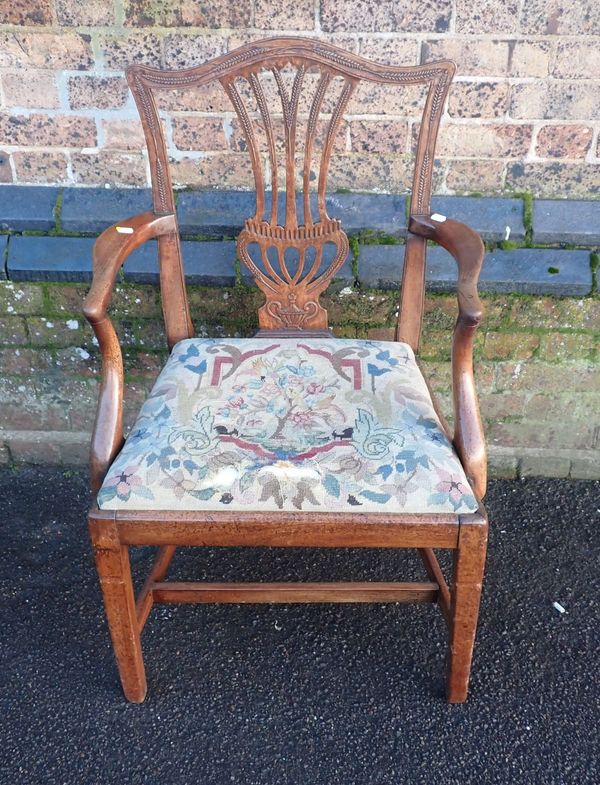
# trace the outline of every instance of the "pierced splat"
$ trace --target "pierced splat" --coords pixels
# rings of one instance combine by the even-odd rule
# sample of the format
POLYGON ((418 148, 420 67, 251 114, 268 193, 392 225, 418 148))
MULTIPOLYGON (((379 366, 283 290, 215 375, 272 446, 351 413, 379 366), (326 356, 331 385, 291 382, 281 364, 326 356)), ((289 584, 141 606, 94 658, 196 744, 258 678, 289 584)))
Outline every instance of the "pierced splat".
POLYGON ((300 99, 308 66, 303 62, 297 63, 290 86, 285 84, 282 63, 277 62, 271 70, 278 91, 283 128, 283 145, 279 145, 263 86, 264 70, 252 70, 246 77, 256 103, 266 138, 268 161, 271 173, 270 192, 270 216, 265 218, 266 199, 264 166, 255 121, 232 77, 220 80, 233 105, 244 133, 254 175, 256 194, 256 214, 248 219, 238 239, 238 253, 242 261, 252 272, 258 285, 266 296, 266 302, 259 311, 260 327, 295 330, 327 328, 327 314, 318 301, 319 296, 345 261, 348 253, 348 241, 339 221, 326 214, 325 199, 328 170, 334 143, 343 114, 356 83, 356 79, 346 78, 327 121, 327 129, 318 161, 317 215, 313 217, 311 201, 311 172, 317 127, 326 95, 332 84, 331 74, 325 71, 320 72, 304 129, 298 122, 300 99), (296 182, 298 158, 302 163, 302 200, 303 223, 299 223, 296 182), (278 214, 278 191, 285 178, 285 221, 278 214), (324 251, 329 243, 336 249, 331 263, 323 269, 324 251), (296 270, 291 272, 286 258, 291 249, 298 255, 296 270), (284 174, 282 179, 277 152, 282 146, 285 154, 284 174), (258 248, 258 260, 252 258, 250 246, 258 248))
MULTIPOLYGON (((326 209, 327 180, 331 156, 346 108, 354 90, 361 81, 391 85, 429 84, 418 140, 413 184, 412 215, 428 215, 436 138, 443 105, 455 65, 448 61, 416 66, 390 66, 371 62, 324 42, 295 38, 278 38, 247 45, 200 66, 186 70, 167 72, 143 66, 130 67, 127 77, 142 117, 149 152, 155 214, 174 214, 167 150, 155 100, 155 91, 203 87, 212 82, 221 85, 234 108, 245 138, 253 173, 256 193, 256 210, 238 237, 238 253, 267 299, 258 312, 262 330, 326 330, 328 316, 319 303, 319 297, 348 256, 348 240, 338 220, 329 216, 326 209), (296 264, 291 266, 288 260, 290 249, 296 256, 296 264), (283 203, 278 203, 278 193, 286 195, 283 203), (330 245, 334 253, 325 253, 330 245)), ((426 239, 414 236, 407 250, 402 293, 403 300, 418 301, 424 289, 426 239)), ((161 254, 161 276, 173 290, 184 291, 178 238, 173 235, 169 254, 161 254)), ((186 328, 178 313, 164 315, 176 325, 168 333, 183 338, 186 328)), ((419 340, 414 328, 406 340, 413 345, 419 340)))

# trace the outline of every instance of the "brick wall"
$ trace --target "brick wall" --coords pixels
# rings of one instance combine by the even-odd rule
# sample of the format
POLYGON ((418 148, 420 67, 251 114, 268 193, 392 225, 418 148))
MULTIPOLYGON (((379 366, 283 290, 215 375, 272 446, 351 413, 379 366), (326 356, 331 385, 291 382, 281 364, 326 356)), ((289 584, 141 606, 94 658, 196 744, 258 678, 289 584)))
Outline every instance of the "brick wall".
MULTIPOLYGON (((476 347, 476 376, 489 443, 491 469, 496 475, 539 474, 553 476, 600 477, 600 342, 600 302, 596 297, 564 298, 509 295, 486 295, 486 320, 478 335, 476 347)), ((89 437, 97 400, 99 358, 93 335, 80 314, 86 284, 0 282, 0 462, 19 461, 85 464, 88 455, 89 437)), ((117 285, 113 313, 125 351, 125 366, 127 379, 126 418, 129 425, 151 387, 166 354, 157 286, 117 285)), ((397 292, 369 289, 354 289, 341 281, 323 298, 338 336, 391 339, 397 292)), ((190 286, 192 313, 199 335, 246 336, 255 329, 255 309, 261 300, 258 290, 239 285, 227 288, 190 286)), ((421 354, 427 374, 447 416, 451 413, 449 350, 456 309, 455 296, 429 294, 426 304, 425 328, 421 354)))
MULTIPOLYGON (((190 66, 254 39, 279 33, 315 35, 382 62, 414 64, 433 58, 452 57, 459 65, 441 132, 434 187, 440 193, 525 191, 552 197, 597 195, 600 190, 600 4, 585 0, 525 0, 427 0, 422 3, 387 0, 296 0, 292 4, 278 0, 165 0, 4 0, 0 5, 0 182, 138 186, 149 182, 141 132, 123 75, 123 66, 133 61, 171 68, 190 66)), ((372 89, 358 94, 352 103, 332 171, 332 187, 364 190, 403 191, 409 186, 409 161, 422 96, 413 92, 403 95, 372 89)), ((178 99, 164 104, 166 129, 178 184, 199 187, 244 187, 249 185, 249 167, 229 105, 217 90, 208 89, 188 100, 178 99)))

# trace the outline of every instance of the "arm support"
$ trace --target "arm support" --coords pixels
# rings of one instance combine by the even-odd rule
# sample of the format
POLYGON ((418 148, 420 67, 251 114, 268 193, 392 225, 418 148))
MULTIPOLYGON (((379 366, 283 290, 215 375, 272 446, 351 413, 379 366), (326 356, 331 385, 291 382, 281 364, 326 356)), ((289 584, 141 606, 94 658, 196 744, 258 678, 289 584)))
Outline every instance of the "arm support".
POLYGON ((103 232, 94 244, 93 255, 93 278, 91 288, 84 301, 83 312, 90 323, 98 340, 102 359, 102 374, 98 405, 93 432, 90 462, 92 489, 95 493, 99 488, 110 464, 123 443, 122 411, 123 389, 123 360, 118 338, 107 313, 117 275, 124 261, 131 252, 148 240, 177 231, 174 215, 158 216, 150 211, 113 225, 103 232))
POLYGON ((487 469, 485 443, 473 373, 473 347, 475 331, 483 316, 483 307, 477 292, 477 283, 484 256, 484 246, 478 234, 464 224, 450 219, 440 222, 433 220, 428 216, 410 216, 409 232, 434 241, 446 249, 456 260, 459 272, 457 291, 459 313, 453 334, 452 355, 452 377, 455 424, 454 445, 460 457, 469 480, 477 496, 482 499, 486 492, 487 469))

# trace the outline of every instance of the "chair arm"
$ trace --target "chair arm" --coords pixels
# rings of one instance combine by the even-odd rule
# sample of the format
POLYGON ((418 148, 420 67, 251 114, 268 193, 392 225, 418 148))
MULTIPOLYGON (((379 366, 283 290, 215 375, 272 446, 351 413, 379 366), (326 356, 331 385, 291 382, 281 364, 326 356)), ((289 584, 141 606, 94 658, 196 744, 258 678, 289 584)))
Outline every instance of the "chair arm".
POLYGON ((83 312, 93 329, 98 341, 102 359, 102 376, 91 447, 90 465, 92 489, 95 493, 100 487, 107 470, 123 443, 122 406, 123 396, 123 365, 121 349, 117 335, 107 313, 117 275, 124 261, 130 253, 149 239, 176 231, 175 215, 157 216, 150 211, 109 227, 96 240, 93 250, 93 276, 91 288, 84 301, 83 312))
POLYGON ((455 428, 453 441, 474 491, 480 499, 485 495, 487 476, 486 449, 473 373, 473 347, 475 332, 483 316, 483 306, 477 293, 477 283, 484 256, 484 246, 478 234, 463 223, 449 219, 438 221, 428 216, 411 216, 409 223, 409 232, 434 241, 450 252, 457 264, 459 273, 457 291, 459 313, 453 334, 452 353, 452 376, 455 428))

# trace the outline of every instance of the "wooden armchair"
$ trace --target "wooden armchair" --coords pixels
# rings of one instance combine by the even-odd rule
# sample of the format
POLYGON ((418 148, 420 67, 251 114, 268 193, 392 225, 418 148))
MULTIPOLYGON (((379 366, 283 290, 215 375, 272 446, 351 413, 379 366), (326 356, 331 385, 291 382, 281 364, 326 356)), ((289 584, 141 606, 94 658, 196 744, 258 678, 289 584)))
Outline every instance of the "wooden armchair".
POLYGON ((323 42, 299 38, 276 38, 249 44, 196 68, 173 72, 133 65, 127 74, 144 126, 152 173, 153 210, 108 228, 94 245, 94 279, 83 309, 98 338, 103 361, 101 389, 91 451, 92 488, 97 497, 88 520, 123 692, 129 701, 144 701, 146 684, 140 636, 153 603, 437 602, 449 629, 447 696, 452 703, 466 700, 486 550, 487 516, 481 502, 487 485, 485 447, 473 378, 472 353, 474 332, 483 314, 476 287, 484 252, 480 238, 464 224, 430 213, 432 166, 440 116, 455 66, 446 61, 411 67, 378 65, 323 42), (348 242, 339 221, 329 216, 325 206, 327 174, 336 133, 352 92, 361 80, 390 85, 424 84, 429 87, 419 134, 396 342, 339 339, 332 335, 318 297, 347 258, 348 242), (256 210, 238 237, 238 253, 265 295, 255 339, 195 339, 188 306, 166 147, 154 94, 200 86, 217 80, 230 98, 244 133, 256 185, 256 210), (183 583, 164 580, 176 547, 193 545, 417 548, 429 580, 419 583, 183 583), (118 339, 107 314, 113 284, 128 253, 152 237, 158 240, 162 302, 170 355, 126 442, 122 428, 123 366, 118 339), (416 361, 423 312, 426 245, 432 239, 451 252, 458 265, 458 317, 453 338, 452 369, 455 420, 454 435, 447 432, 416 361), (153 567, 136 601, 131 580, 129 546, 159 546, 153 567), (448 587, 434 553, 435 547, 455 550, 453 577, 448 587), (313 85, 307 112, 301 117, 300 97, 306 84, 313 85), (267 100, 269 81, 278 105, 272 114, 267 100), (311 169, 317 167, 316 200, 311 192, 311 169), (285 187, 285 215, 275 197, 285 187), (265 159, 270 168, 270 189, 265 186, 265 159), (317 128, 325 128, 317 156, 317 128))

